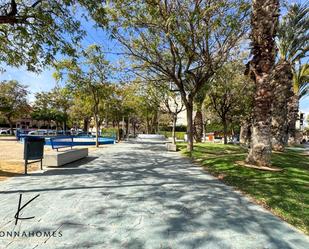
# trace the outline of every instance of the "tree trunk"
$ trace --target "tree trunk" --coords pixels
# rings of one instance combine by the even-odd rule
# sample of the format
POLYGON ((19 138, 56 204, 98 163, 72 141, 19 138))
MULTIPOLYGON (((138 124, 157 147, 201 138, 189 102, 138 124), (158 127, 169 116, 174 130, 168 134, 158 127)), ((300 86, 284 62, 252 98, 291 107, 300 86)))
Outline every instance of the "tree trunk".
POLYGON ((284 151, 288 129, 287 115, 288 113, 288 101, 291 96, 289 96, 290 90, 293 86, 292 77, 293 77, 292 70, 290 63, 286 61, 280 60, 277 64, 274 70, 273 82, 274 91, 274 95, 272 107, 272 144, 273 150, 278 151, 284 151))
POLYGON ((240 130, 240 136, 239 140, 240 144, 244 145, 249 146, 251 138, 251 122, 249 120, 245 120, 242 124, 240 130))
POLYGON ((250 163, 259 166, 270 166, 271 162, 271 113, 271 96, 270 79, 268 75, 258 79, 257 88, 257 92, 254 99, 253 122, 252 126, 252 130, 251 143, 249 152, 248 156, 246 160, 250 163))
POLYGON ((10 135, 14 135, 13 126, 13 122, 11 118, 12 117, 7 116, 7 119, 9 123, 10 129, 10 135))
POLYGON ((199 107, 196 113, 194 119, 194 137, 197 143, 202 141, 203 133, 203 119, 202 112, 199 107))
POLYGON ((149 134, 149 125, 150 127, 149 122, 149 118, 147 113, 146 120, 146 134, 149 134))
POLYGON ((222 121, 223 126, 224 138, 224 144, 227 144, 227 122, 226 118, 223 118, 222 121))
POLYGON ((66 130, 63 125, 62 130, 62 134, 65 135, 66 134, 66 130))
POLYGON ((63 122, 64 130, 65 132, 67 129, 67 122, 65 121, 63 122))
POLYGON ((279 13, 279 0, 253 0, 253 11, 251 21, 252 28, 251 37, 252 43, 251 41, 253 59, 249 63, 249 70, 246 72, 250 74, 252 80, 254 80, 256 88, 253 104, 252 141, 246 161, 251 164, 259 166, 271 166, 271 110, 273 94, 271 84, 271 73, 274 67, 276 54, 275 39, 279 13))
POLYGON ((158 132, 158 113, 157 110, 154 114, 153 118, 152 119, 152 123, 151 132, 155 134, 158 132))
POLYGON ((172 138, 173 144, 176 144, 176 137, 175 132, 177 120, 177 114, 173 114, 173 121, 172 134, 172 138))
MULTIPOLYGON (((129 136, 129 117, 127 117, 126 126, 126 138, 130 137, 129 136)), ((134 135, 135 137, 135 134, 134 135)))
POLYGON ((206 127, 207 123, 204 119, 203 121, 203 142, 206 142, 206 127))
POLYGON ((122 135, 121 139, 123 140, 125 135, 124 132, 125 131, 124 126, 125 121, 124 120, 124 116, 122 116, 122 135))
POLYGON ((107 130, 108 126, 108 110, 106 107, 105 114, 105 127, 107 130))
POLYGON ((118 123, 120 123, 117 119, 117 139, 118 143, 120 140, 120 124, 118 123))
POLYGON ((89 119, 88 118, 84 118, 83 126, 83 130, 84 132, 88 132, 89 124, 89 119))
POLYGON ((289 145, 294 145, 298 143, 296 136, 296 121, 298 120, 299 106, 299 98, 297 94, 293 94, 293 96, 289 99, 288 106, 288 141, 289 145))
POLYGON ((188 136, 187 150, 189 151, 189 155, 190 157, 192 156, 193 146, 193 111, 193 102, 192 100, 188 100, 186 104, 187 123, 187 138, 188 136))
POLYGON ((96 113, 94 116, 95 121, 96 133, 96 142, 95 140, 96 147, 99 147, 99 128, 98 117, 96 113))
POLYGON ((135 139, 136 135, 136 124, 134 120, 133 125, 133 136, 135 139))

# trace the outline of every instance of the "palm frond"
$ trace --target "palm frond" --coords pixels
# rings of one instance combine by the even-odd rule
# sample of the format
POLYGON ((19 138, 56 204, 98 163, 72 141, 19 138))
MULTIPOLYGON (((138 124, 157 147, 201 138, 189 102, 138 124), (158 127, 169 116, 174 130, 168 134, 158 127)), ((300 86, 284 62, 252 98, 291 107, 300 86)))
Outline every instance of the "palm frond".
POLYGON ((309 9, 308 4, 293 4, 288 7, 288 12, 282 19, 279 25, 278 30, 278 34, 277 45, 279 50, 279 54, 282 60, 286 60, 294 64, 294 63, 307 55, 309 48, 309 32, 308 34, 309 26, 309 9))
POLYGON ((307 63, 303 65, 300 65, 298 69, 297 70, 293 69, 293 85, 295 94, 296 94, 301 98, 309 95, 309 64, 307 63))

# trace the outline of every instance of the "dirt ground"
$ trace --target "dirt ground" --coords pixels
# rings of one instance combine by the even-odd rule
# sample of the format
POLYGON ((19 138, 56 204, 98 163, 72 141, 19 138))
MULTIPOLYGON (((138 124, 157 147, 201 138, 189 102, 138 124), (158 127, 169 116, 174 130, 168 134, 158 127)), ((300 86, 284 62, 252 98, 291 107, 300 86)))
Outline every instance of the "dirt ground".
MULTIPOLYGON (((2 138, 0 135, 0 182, 10 177, 18 176, 24 174, 24 168, 23 151, 24 147, 22 143, 16 141, 15 137, 3 136, 2 138)), ((35 163, 28 165, 28 171, 30 172, 39 169, 39 163, 35 163)), ((44 149, 44 153, 53 150, 45 145, 44 149)), ((97 148, 93 146, 89 146, 88 148, 91 152, 97 149, 97 148)))

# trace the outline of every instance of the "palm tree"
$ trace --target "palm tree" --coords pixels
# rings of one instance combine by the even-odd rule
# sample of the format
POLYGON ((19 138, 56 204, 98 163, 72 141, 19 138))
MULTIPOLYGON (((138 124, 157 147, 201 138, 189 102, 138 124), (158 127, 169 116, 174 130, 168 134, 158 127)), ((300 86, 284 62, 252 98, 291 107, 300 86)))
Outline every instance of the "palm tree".
POLYGON ((298 71, 293 69, 293 85, 294 93, 298 95, 299 99, 309 95, 309 64, 307 63, 303 65, 302 66, 300 63, 298 71))
POLYGON ((294 89, 296 73, 295 64, 306 56, 308 49, 308 29, 309 25, 308 12, 308 5, 293 4, 288 7, 288 11, 281 21, 278 28, 278 34, 277 45, 279 53, 279 59, 276 65, 273 76, 274 96, 272 110, 272 133, 273 137, 272 141, 273 149, 279 151, 283 151, 288 139, 288 133, 293 141, 295 138, 295 124, 298 113, 298 105, 299 101, 298 94, 298 90, 294 91, 294 89))
POLYGON ((275 67, 273 75, 273 79, 272 83, 274 91, 274 95, 272 109, 272 146, 273 150, 278 151, 284 151, 285 146, 287 142, 288 132, 288 124, 287 120, 288 110, 288 100, 294 95, 291 91, 293 74, 292 71, 292 66, 290 62, 280 58, 275 67))
POLYGON ((299 100, 304 97, 309 95, 309 64, 305 63, 307 64, 301 65, 301 63, 297 69, 293 68, 293 94, 288 103, 288 120, 287 118, 289 136, 291 137, 286 136, 286 141, 288 141, 288 138, 291 144, 295 144, 296 142, 296 120, 298 119, 299 107, 299 100))
POLYGON ((251 52, 253 56, 252 60, 248 64, 248 68, 247 72, 255 83, 255 94, 253 102, 252 139, 250 149, 246 161, 249 163, 259 166, 269 166, 271 157, 271 109, 273 94, 271 83, 271 74, 275 65, 276 51, 275 37, 277 31, 279 12, 279 0, 253 0, 253 9, 251 21, 252 30, 251 33, 251 44, 252 48, 251 52))

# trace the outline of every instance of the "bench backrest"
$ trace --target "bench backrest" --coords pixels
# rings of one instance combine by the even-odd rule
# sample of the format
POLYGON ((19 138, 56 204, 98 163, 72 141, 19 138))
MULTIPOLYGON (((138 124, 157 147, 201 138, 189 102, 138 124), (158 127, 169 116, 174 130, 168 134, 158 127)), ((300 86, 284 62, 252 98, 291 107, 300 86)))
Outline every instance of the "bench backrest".
POLYGON ((58 149, 63 148, 71 147, 72 150, 73 144, 73 137, 71 136, 61 136, 57 137, 50 138, 50 142, 52 147, 52 149, 56 149, 58 152, 58 149))

